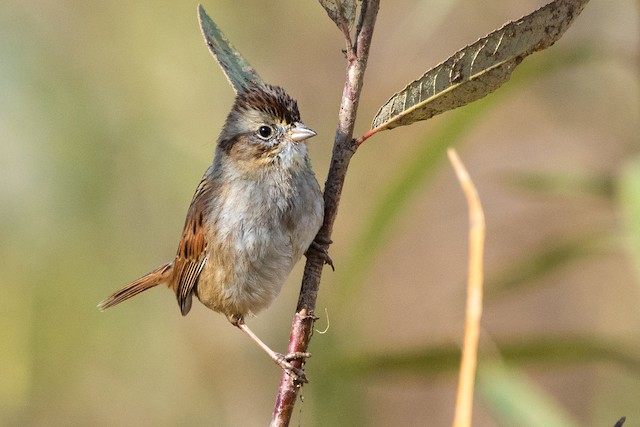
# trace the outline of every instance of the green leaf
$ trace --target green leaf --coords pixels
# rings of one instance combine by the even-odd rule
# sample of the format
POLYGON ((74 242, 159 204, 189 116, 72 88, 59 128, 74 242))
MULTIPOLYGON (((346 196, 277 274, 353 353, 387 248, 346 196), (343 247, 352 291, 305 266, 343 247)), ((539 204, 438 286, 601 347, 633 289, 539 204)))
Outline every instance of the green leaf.
POLYGON ((373 120, 372 129, 378 131, 411 124, 417 121, 428 119, 438 114, 460 107, 485 96, 497 89, 508 80, 513 70, 526 56, 550 46, 561 37, 589 0, 557 0, 520 19, 509 23, 485 37, 455 53, 452 57, 427 72, 419 79, 411 83, 401 91, 392 96, 380 109, 373 120))
POLYGON ((488 298, 498 296, 511 291, 535 284, 537 280, 554 273, 577 261, 582 260, 589 256, 602 254, 611 249, 611 230, 601 230, 595 230, 573 237, 566 237, 555 238, 553 242, 544 243, 539 250, 527 253, 523 258, 509 262, 508 268, 486 279, 485 294, 488 298))
POLYGON ((613 181, 610 176, 593 174, 589 175, 580 175, 572 173, 562 172, 515 172, 505 174, 505 180, 513 186, 531 193, 537 193, 545 196, 556 195, 575 197, 580 196, 587 196, 600 198, 606 200, 611 200, 613 196, 613 181))
POLYGON ((640 159, 636 159, 625 167, 620 177, 618 187, 618 199, 623 212, 630 250, 632 256, 635 262, 638 272, 640 272, 640 159))
POLYGON ((454 374, 460 367, 460 349, 458 345, 452 344, 440 346, 433 346, 390 353, 388 349, 383 349, 377 354, 367 354, 359 352, 351 356, 342 355, 334 351, 333 357, 325 367, 328 373, 341 378, 356 379, 368 379, 398 375, 433 377, 444 374, 454 374))
POLYGON ((243 92, 248 88, 254 86, 264 86, 264 82, 249 63, 235 48, 228 40, 216 24, 207 14, 202 5, 198 5, 198 12, 201 30, 208 48, 222 69, 229 82, 234 89, 236 93, 243 92))
MULTIPOLYGON (((514 365, 546 369, 568 367, 572 368, 581 364, 600 362, 609 362, 628 370, 631 375, 640 376, 640 350, 626 342, 617 342, 590 336, 570 335, 552 335, 535 338, 496 342, 495 347, 504 362, 514 365)), ((391 352, 384 347, 376 354, 357 352, 352 355, 341 354, 339 347, 334 348, 331 359, 323 369, 328 370, 321 375, 332 373, 342 378, 367 379, 397 375, 432 377, 440 375, 457 373, 460 365, 460 347, 452 344, 391 352)), ((481 348, 478 365, 482 369, 483 364, 494 360, 495 354, 492 350, 490 357, 485 356, 481 348)))
POLYGON ((564 427, 577 426, 578 424, 561 405, 520 371, 497 362, 483 364, 479 369, 477 387, 480 394, 495 414, 503 420, 505 425, 514 425, 526 427, 564 427))
POLYGON ((319 0, 320 3, 330 17, 340 29, 348 29, 352 27, 355 20, 356 12, 356 0, 319 0))

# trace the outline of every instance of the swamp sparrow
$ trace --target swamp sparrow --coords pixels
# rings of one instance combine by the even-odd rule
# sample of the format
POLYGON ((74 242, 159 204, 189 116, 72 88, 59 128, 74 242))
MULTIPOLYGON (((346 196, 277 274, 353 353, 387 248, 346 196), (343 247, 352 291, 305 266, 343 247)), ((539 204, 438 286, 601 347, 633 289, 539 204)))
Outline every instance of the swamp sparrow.
POLYGON ((175 259, 127 285, 100 303, 99 309, 104 310, 157 285, 165 284, 174 291, 183 316, 190 312, 193 294, 207 307, 226 316, 229 321, 247 334, 278 364, 286 371, 304 381, 304 373, 288 361, 308 355, 304 354, 282 355, 271 350, 245 324, 246 319, 272 303, 295 264, 308 249, 320 250, 330 262, 325 249, 313 241, 323 221, 323 196, 310 164, 305 140, 317 134, 301 123, 297 103, 280 87, 267 85, 253 87, 238 94, 218 139, 214 161, 204 174, 190 205, 175 259))

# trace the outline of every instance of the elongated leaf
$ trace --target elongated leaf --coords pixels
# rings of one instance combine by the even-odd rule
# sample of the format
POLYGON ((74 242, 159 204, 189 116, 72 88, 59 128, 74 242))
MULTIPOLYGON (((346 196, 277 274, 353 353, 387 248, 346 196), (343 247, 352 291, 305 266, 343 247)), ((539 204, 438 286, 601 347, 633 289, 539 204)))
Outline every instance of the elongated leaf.
POLYGON ((571 427, 580 425, 571 416, 569 412, 560 405, 553 397, 538 386, 522 372, 518 368, 505 366, 498 361, 483 363, 478 375, 478 389, 486 404, 491 408, 492 412, 501 418, 505 425, 515 425, 525 427, 535 427, 539 426, 552 427, 571 427))
MULTIPOLYGON (((614 341, 593 336, 569 335, 551 335, 545 336, 500 342, 495 343, 502 360, 513 366, 552 369, 568 367, 573 368, 579 365, 606 361, 626 369, 631 375, 640 376, 640 349, 627 343, 614 341)), ((460 359, 460 346, 445 344, 438 346, 431 346, 391 352, 386 348, 382 348, 379 353, 357 352, 343 355, 337 347, 326 365, 316 369, 327 369, 319 375, 338 374, 343 378, 356 379, 381 377, 395 375, 406 375, 430 377, 455 374, 459 367, 460 359)), ((483 361, 493 359, 494 355, 488 356, 481 354, 479 358, 479 366, 483 367, 483 361)))
POLYGON ((351 28, 355 20, 356 10, 356 0, 319 0, 320 3, 330 17, 340 29, 344 26, 351 28))
POLYGON ((441 113, 467 104, 485 96, 498 88, 508 80, 513 70, 526 56, 550 46, 559 39, 585 6, 588 0, 556 0, 517 21, 511 22, 483 38, 459 51, 393 96, 380 108, 373 121, 372 128, 377 131, 389 129, 427 119, 441 113))
POLYGON ((568 236, 556 237, 554 242, 545 244, 538 250, 529 251, 523 258, 510 261, 508 268, 487 278, 486 293, 487 299, 500 296, 516 290, 539 285, 538 280, 551 275, 569 266, 590 256, 601 255, 612 249, 611 230, 603 228, 589 231, 577 236, 567 237, 568 236))
POLYGON ((235 48, 228 40, 216 24, 207 14, 202 5, 198 5, 198 12, 201 30, 208 48, 222 69, 229 82, 237 93, 245 90, 249 87, 255 85, 264 86, 264 82, 253 68, 248 62, 235 48))
POLYGON ((515 172, 505 174, 505 181, 519 190, 523 190, 535 195, 552 196, 557 195, 573 197, 595 197, 609 202, 614 197, 614 180, 609 176, 592 174, 588 175, 580 175, 572 173, 562 172, 515 172))
POLYGON ((640 159, 633 159, 623 170, 619 178, 618 189, 618 197, 620 206, 624 215, 626 235, 630 251, 640 274, 640 159))

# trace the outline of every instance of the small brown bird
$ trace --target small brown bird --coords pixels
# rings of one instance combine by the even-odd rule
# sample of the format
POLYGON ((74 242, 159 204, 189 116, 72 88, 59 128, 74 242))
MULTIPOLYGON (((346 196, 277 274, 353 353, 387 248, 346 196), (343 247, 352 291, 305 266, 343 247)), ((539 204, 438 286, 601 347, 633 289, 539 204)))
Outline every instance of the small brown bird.
POLYGON ((100 303, 97 308, 104 310, 157 285, 164 284, 174 291, 183 316, 191 310, 193 294, 207 307, 226 316, 231 323, 246 332, 281 368, 304 381, 304 373, 289 362, 306 354, 281 355, 270 349, 244 324, 247 318, 270 305, 279 293, 294 265, 309 248, 327 252, 313 241, 323 221, 323 196, 310 164, 305 140, 317 134, 301 123, 297 103, 280 87, 267 85, 251 88, 238 94, 218 139, 215 157, 198 186, 189 208, 175 259, 127 285, 100 303))

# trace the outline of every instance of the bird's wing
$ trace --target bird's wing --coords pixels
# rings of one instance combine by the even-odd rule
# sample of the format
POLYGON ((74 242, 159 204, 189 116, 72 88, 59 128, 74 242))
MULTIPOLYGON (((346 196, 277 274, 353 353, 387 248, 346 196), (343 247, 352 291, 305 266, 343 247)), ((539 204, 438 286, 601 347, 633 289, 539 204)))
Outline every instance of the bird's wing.
POLYGON ((176 296, 183 316, 187 314, 191 308, 193 294, 201 272, 207 261, 207 246, 205 222, 207 214, 208 205, 214 185, 210 179, 205 175, 198 186, 188 211, 182 235, 173 265, 174 269, 174 282, 176 296))

